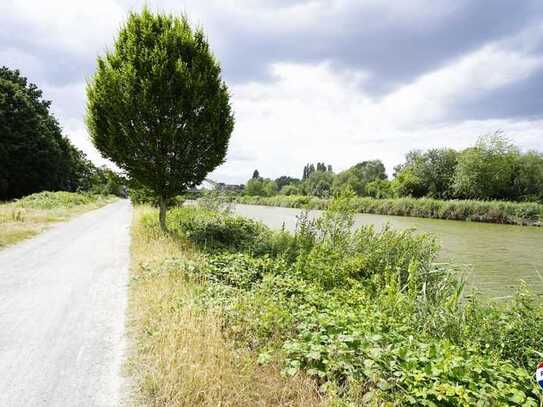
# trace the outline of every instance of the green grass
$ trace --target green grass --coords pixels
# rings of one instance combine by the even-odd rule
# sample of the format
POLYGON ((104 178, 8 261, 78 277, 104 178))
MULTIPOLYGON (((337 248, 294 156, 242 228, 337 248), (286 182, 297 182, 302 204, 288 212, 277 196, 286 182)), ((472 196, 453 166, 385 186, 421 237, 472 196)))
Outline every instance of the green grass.
MULTIPOLYGON (((357 212, 374 214, 404 216, 492 223, 543 226, 543 205, 538 203, 528 203, 500 201, 454 200, 441 200, 426 198, 417 199, 410 198, 379 199, 364 197, 352 199, 353 206, 357 212)), ((329 206, 330 199, 305 196, 290 196, 279 195, 271 197, 241 196, 233 198, 237 203, 284 207, 318 209, 324 210, 329 206)))
POLYGON ((98 195, 82 193, 64 192, 65 191, 53 192, 45 191, 27 196, 14 202, 13 205, 18 208, 49 210, 63 210, 94 204, 100 201, 108 201, 112 199, 111 197, 105 197, 101 195, 98 195))
POLYGON ((130 341, 129 357, 126 366, 134 384, 130 405, 135 406, 266 406, 316 406, 327 405, 326 397, 318 393, 314 380, 302 375, 291 377, 282 376, 279 366, 271 364, 264 366, 257 363, 257 355, 250 347, 240 346, 224 332, 225 321, 220 310, 213 308, 206 310, 201 307, 202 295, 208 287, 204 281, 189 278, 189 274, 179 264, 206 264, 202 253, 188 240, 177 233, 163 234, 158 224, 158 210, 144 206, 137 206, 134 212, 131 248, 131 275, 129 289, 128 329, 130 341))
MULTIPOLYGON (((150 279, 169 277, 165 287, 195 287, 188 303, 185 294, 171 294, 166 305, 160 300, 155 311, 165 310, 179 317, 190 303, 190 315, 213 315, 230 349, 253 353, 253 368, 279 366, 286 378, 303 378, 304 394, 310 394, 311 377, 315 391, 333 405, 427 405, 431 406, 490 405, 538 406, 542 396, 532 375, 543 350, 541 300, 523 287, 509 303, 484 302, 475 296, 463 297, 463 284, 451 267, 433 263, 438 247, 431 237, 416 235, 409 231, 377 230, 368 226, 352 232, 353 203, 344 198, 329 204, 327 212, 316 223, 302 214, 295 234, 275 232, 252 220, 195 207, 179 208, 169 212, 168 222, 171 233, 168 238, 178 242, 192 242, 191 256, 172 250, 159 266, 148 267, 141 272, 150 279)), ((153 355, 161 364, 170 367, 172 355, 190 355, 190 347, 177 348, 163 333, 154 339, 171 345, 168 351, 153 355)), ((157 233, 156 213, 146 213, 138 222, 157 233)), ((154 389, 159 392, 164 383, 157 381, 154 389)), ((147 323, 157 322, 152 312, 147 323)), ((177 379, 186 373, 177 372, 177 379)))
POLYGON ((93 195, 89 194, 65 192, 40 192, 9 203, 0 204, 0 248, 10 245, 31 237, 41 232, 53 223, 65 220, 83 212, 100 207, 106 204, 113 202, 116 198, 112 196, 93 195))

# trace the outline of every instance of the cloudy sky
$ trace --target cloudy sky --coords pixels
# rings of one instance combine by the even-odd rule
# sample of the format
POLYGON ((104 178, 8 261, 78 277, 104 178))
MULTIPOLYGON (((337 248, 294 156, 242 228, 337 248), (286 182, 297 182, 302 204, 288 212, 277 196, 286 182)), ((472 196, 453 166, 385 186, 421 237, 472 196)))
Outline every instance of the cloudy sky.
POLYGON ((83 119, 85 108, 85 83, 94 71, 96 57, 112 44, 115 36, 130 10, 139 10, 144 3, 154 10, 186 14, 207 32, 212 48, 222 64, 224 78, 231 90, 236 118, 236 125, 226 163, 214 172, 213 179, 237 183, 244 182, 256 167, 266 178, 283 175, 300 176, 303 165, 311 161, 324 161, 341 170, 363 160, 381 158, 389 170, 410 150, 446 146, 462 148, 472 144, 478 136, 501 129, 522 148, 543 150, 543 0, 414 0, 408 1, 350 0, 187 0, 134 1, 128 0, 0 0, 0 64, 19 69, 43 90, 66 134, 97 163, 104 162, 89 142, 83 119))

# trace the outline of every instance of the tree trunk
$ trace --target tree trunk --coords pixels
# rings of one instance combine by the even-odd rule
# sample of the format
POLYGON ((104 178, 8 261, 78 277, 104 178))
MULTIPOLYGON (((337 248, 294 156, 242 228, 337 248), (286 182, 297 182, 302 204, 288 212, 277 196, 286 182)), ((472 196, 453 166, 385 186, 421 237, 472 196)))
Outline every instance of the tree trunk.
POLYGON ((159 200, 159 210, 160 208, 159 216, 160 226, 162 231, 167 232, 166 218, 167 208, 167 201, 165 197, 160 195, 159 200))

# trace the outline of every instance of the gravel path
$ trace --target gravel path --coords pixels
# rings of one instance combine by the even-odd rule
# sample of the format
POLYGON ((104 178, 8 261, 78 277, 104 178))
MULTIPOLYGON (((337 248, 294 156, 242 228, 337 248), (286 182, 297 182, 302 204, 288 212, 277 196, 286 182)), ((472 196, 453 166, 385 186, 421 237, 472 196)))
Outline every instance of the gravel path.
POLYGON ((68 406, 116 406, 120 404, 121 381, 120 369, 124 346, 124 327, 128 277, 131 207, 127 200, 121 200, 104 207, 84 214, 66 223, 60 224, 32 239, 0 251, 0 406, 13 407, 68 406))

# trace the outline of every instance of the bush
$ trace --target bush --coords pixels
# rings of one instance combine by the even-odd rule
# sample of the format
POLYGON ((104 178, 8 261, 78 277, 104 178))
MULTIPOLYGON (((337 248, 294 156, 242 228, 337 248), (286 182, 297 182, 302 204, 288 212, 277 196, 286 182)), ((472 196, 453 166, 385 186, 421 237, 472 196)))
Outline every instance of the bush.
POLYGON ((190 240, 199 246, 211 249, 228 249, 234 251, 239 251, 250 250, 256 243, 264 231, 263 225, 255 221, 241 217, 196 207, 185 207, 171 210, 168 215, 168 224, 172 231, 176 230, 183 234, 190 240))
MULTIPOLYGON (((523 288, 510 304, 486 303, 463 299, 463 285, 452 269, 433 264, 438 247, 431 237, 383 229, 364 228, 351 232, 353 209, 352 198, 345 197, 329 203, 329 210, 318 221, 312 221, 302 212, 295 234, 271 231, 259 223, 227 214, 192 208, 177 209, 169 220, 189 239, 207 248, 221 247, 222 252, 210 251, 200 267, 186 267, 190 274, 207 281, 202 306, 217 306, 225 319, 224 329, 241 343, 258 351, 261 364, 274 360, 283 365, 285 374, 292 375, 301 370, 319 381, 323 390, 335 393, 345 401, 357 404, 380 405, 387 401, 402 405, 513 405, 538 406, 539 394, 531 374, 543 345, 543 316, 539 312, 542 302, 523 288)), ((406 211, 421 210, 409 200, 402 205, 406 211)), ((423 211, 437 211, 431 202, 426 202, 423 211)))
POLYGON ((62 192, 50 192, 46 191, 44 192, 36 193, 25 197, 15 202, 15 206, 22 208, 35 209, 40 209, 44 210, 49 209, 66 209, 81 205, 85 205, 93 203, 102 198, 101 195, 86 194, 82 193, 62 192))

